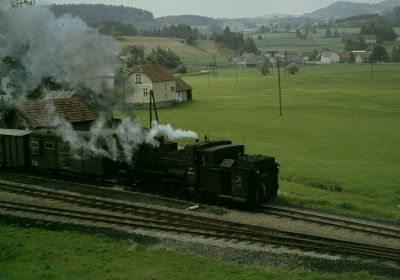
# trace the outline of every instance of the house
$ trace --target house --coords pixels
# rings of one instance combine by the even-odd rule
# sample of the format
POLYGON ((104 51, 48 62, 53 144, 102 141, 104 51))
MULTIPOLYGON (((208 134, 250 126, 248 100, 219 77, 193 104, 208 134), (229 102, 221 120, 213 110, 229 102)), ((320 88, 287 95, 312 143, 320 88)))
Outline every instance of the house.
POLYGON ((48 99, 28 100, 17 106, 9 116, 6 121, 7 128, 20 129, 29 129, 52 128, 58 125, 56 123, 57 119, 64 120, 70 123, 75 130, 89 130, 90 127, 96 119, 95 115, 86 104, 82 102, 79 98, 74 96, 62 98, 48 99))
POLYGON ((321 56, 321 63, 324 64, 329 64, 336 63, 340 62, 340 57, 337 53, 331 52, 323 52, 321 56))
POLYGON ((343 63, 347 63, 351 62, 350 59, 350 53, 346 51, 345 51, 341 53, 340 54, 340 62, 343 63))
POLYGON ((181 79, 178 77, 176 77, 176 102, 179 103, 185 102, 191 100, 192 100, 192 90, 193 88, 181 79))
POLYGON ((361 50, 363 51, 352 51, 353 54, 355 58, 355 62, 358 64, 367 63, 369 62, 369 55, 367 51, 361 50))
POLYGON ((262 61, 266 58, 264 56, 255 54, 253 53, 244 53, 240 56, 232 58, 232 63, 236 65, 240 65, 246 67, 256 67, 258 62, 262 61))
POLYGON ((178 102, 183 102, 192 99, 192 88, 184 82, 179 80, 162 65, 143 65, 134 67, 131 69, 125 82, 125 98, 126 104, 136 106, 144 106, 150 102, 150 91, 153 90, 154 96, 157 106, 162 107, 170 106, 178 102), (186 93, 186 98, 182 95, 186 93))
POLYGON ((349 40, 354 42, 357 41, 360 35, 361 34, 354 32, 356 33, 343 33, 342 36, 342 40, 345 42, 349 41, 349 40))
POLYGON ((363 35, 362 37, 365 43, 368 45, 376 44, 378 41, 377 36, 375 35, 363 35))

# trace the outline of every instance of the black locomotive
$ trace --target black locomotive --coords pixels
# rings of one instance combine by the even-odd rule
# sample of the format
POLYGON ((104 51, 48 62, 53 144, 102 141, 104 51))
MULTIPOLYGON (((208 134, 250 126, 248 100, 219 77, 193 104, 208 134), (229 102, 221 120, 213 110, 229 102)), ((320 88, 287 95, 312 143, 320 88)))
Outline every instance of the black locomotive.
POLYGON ((100 156, 94 156, 82 149, 72 155, 69 144, 50 130, 38 130, 34 131, 5 129, 0 129, 0 166, 7 167, 36 169, 97 177, 122 179, 148 186, 151 185, 169 189, 175 192, 188 191, 198 194, 222 196, 245 200, 252 205, 256 205, 273 200, 277 197, 278 185, 278 165, 273 157, 257 155, 245 155, 243 145, 236 145, 229 141, 197 141, 179 149, 177 143, 165 141, 162 137, 158 139, 159 143, 158 147, 143 144, 135 153, 130 164, 121 162, 100 156))

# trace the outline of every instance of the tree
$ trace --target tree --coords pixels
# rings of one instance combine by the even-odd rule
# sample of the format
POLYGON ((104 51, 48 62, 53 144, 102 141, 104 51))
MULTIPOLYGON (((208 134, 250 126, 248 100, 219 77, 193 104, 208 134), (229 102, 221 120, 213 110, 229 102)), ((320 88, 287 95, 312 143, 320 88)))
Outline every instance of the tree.
POLYGON ((354 53, 352 52, 350 52, 349 59, 350 63, 355 63, 355 58, 356 60, 354 53))
POLYGON ((182 64, 178 66, 177 71, 179 74, 186 74, 187 72, 187 67, 183 64, 182 64))
POLYGON ((250 37, 247 37, 245 41, 243 42, 243 46, 240 48, 239 49, 240 54, 243 54, 244 52, 251 53, 256 53, 258 52, 258 48, 257 47, 254 39, 250 37))
POLYGON ((373 62, 387 62, 389 58, 387 50, 383 46, 379 45, 375 45, 372 51, 371 60, 373 62))
POLYGON ((266 75, 270 73, 270 63, 268 61, 264 60, 257 63, 257 68, 261 73, 262 75, 266 75))
POLYGON ((169 49, 167 50, 160 48, 162 47, 158 47, 154 50, 153 48, 151 53, 146 57, 146 61, 149 63, 154 64, 159 64, 164 66, 170 69, 173 69, 182 63, 181 62, 180 57, 175 53, 169 49))
POLYGON ((332 35, 332 31, 328 28, 327 28, 325 33, 325 37, 331 37, 332 35))
POLYGON ((261 34, 259 34, 257 38, 257 40, 262 40, 263 39, 261 34))
POLYGON ((129 52, 129 57, 127 62, 127 66, 130 67, 131 67, 135 65, 139 65, 144 64, 145 59, 144 54, 144 49, 136 48, 138 47, 132 47, 130 51, 129 52))
POLYGON ((287 68, 287 70, 290 75, 294 75, 300 70, 298 66, 294 63, 291 63, 287 68))

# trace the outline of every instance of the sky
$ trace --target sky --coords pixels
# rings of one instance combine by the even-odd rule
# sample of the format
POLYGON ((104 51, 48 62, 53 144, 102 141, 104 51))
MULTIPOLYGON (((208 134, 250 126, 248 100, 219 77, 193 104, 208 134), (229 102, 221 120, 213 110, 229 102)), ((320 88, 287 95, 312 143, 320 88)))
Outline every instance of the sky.
MULTIPOLYGON (((56 4, 77 3, 89 3, 93 4, 97 3, 129 6, 146 10, 152 12, 155 17, 174 15, 191 14, 219 18, 223 17, 227 18, 250 17, 254 17, 273 14, 284 14, 299 15, 325 7, 332 3, 336 2, 336 0, 254 0, 247 1, 241 0, 37 0, 37 4, 47 4, 52 3, 56 4)), ((349 2, 359 2, 378 3, 384 0, 352 0, 349 2)))

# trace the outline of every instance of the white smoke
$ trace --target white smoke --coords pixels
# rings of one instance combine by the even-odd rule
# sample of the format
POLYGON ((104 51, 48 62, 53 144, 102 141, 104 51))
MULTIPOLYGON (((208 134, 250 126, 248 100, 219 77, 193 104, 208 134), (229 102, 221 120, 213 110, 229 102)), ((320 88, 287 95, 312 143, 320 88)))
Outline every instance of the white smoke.
POLYGON ((175 130, 170 124, 166 125, 160 125, 155 122, 151 130, 147 130, 130 118, 124 119, 116 128, 114 132, 108 131, 107 133, 105 118, 101 117, 93 124, 87 136, 74 130, 71 124, 62 118, 56 117, 52 123, 56 130, 56 134, 69 144, 71 152, 75 157, 80 157, 82 152, 87 155, 106 157, 115 161, 125 162, 131 164, 135 152, 139 149, 141 145, 147 144, 153 147, 159 147, 160 143, 156 138, 162 136, 174 141, 183 138, 197 138, 197 133, 190 131, 184 131, 180 129, 175 130))
POLYGON ((10 6, 10 1, 8 0, 0 0, 0 14, 2 10, 3 11, 6 11, 10 9, 11 5, 10 6))
MULTIPOLYGON (((23 7, 0 12, 0 60, 7 56, 19 60, 25 69, 26 77, 15 82, 22 87, 24 93, 39 86, 44 78, 51 76, 59 82, 65 82, 73 84, 83 84, 96 90, 95 86, 99 83, 95 78, 101 78, 108 74, 111 65, 114 61, 117 53, 117 44, 111 37, 103 36, 80 19, 68 15, 58 18, 46 7, 23 7)), ((9 5, 7 0, 1 0, 0 5, 4 11, 9 5)))

